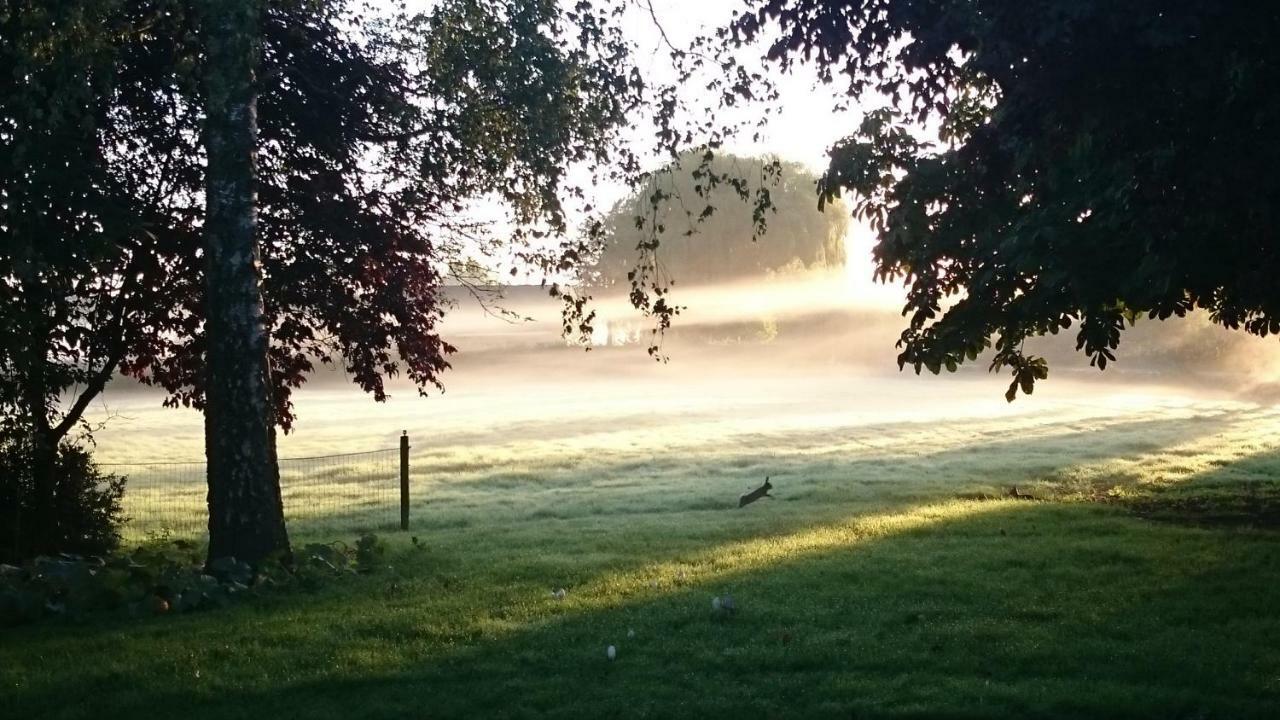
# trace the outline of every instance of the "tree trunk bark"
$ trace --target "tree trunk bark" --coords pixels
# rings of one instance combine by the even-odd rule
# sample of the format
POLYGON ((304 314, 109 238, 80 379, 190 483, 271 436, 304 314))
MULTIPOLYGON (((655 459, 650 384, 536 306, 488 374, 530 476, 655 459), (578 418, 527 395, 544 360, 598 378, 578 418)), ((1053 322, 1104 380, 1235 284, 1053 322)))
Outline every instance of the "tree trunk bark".
POLYGON ((230 556, 256 567, 271 555, 289 556, 289 542, 284 522, 275 445, 274 408, 268 363, 268 330, 265 323, 256 228, 256 69, 261 54, 260 27, 261 4, 256 0, 203 0, 200 19, 205 51, 205 143, 207 155, 205 240, 206 280, 206 397, 205 420, 209 516, 209 563, 230 556))
MULTIPOLYGON (((24 521, 26 531, 23 540, 26 547, 17 549, 20 556, 54 553, 59 549, 60 529, 56 509, 56 479, 55 472, 57 439, 53 437, 49 415, 50 394, 48 385, 46 348, 50 346, 45 304, 46 293, 29 262, 24 281, 27 317, 26 334, 27 345, 23 354, 26 365, 25 371, 20 373, 22 400, 27 417, 30 487, 30 514, 24 521)), ((27 257, 36 256, 32 251, 27 257)))
POLYGON ((30 515, 26 522, 26 542, 30 544, 23 555, 52 554, 62 549, 63 532, 60 526, 56 493, 57 480, 56 475, 57 441, 52 435, 47 418, 44 414, 46 408, 42 403, 34 408, 30 440, 30 469, 33 495, 30 515))

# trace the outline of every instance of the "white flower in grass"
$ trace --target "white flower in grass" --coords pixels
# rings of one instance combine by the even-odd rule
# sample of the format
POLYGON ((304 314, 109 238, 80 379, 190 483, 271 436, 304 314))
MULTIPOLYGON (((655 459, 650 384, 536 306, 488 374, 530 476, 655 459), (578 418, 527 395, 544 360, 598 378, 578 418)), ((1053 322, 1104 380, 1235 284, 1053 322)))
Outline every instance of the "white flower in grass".
POLYGON ((606 654, 607 658, 611 661, 615 659, 617 654, 616 647, 613 645, 609 645, 606 650, 606 654))
POLYGON ((629 629, 627 633, 627 637, 630 639, 635 637, 635 633, 634 629, 629 629))

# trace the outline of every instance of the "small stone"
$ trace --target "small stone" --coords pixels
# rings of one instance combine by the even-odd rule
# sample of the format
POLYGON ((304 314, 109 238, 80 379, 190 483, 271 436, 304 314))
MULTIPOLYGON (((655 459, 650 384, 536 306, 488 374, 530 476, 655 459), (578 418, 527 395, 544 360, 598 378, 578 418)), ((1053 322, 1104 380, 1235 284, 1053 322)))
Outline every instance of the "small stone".
POLYGON ((609 645, 606 650, 606 655, 608 659, 612 661, 612 660, 616 659, 616 655, 617 653, 615 645, 609 645))

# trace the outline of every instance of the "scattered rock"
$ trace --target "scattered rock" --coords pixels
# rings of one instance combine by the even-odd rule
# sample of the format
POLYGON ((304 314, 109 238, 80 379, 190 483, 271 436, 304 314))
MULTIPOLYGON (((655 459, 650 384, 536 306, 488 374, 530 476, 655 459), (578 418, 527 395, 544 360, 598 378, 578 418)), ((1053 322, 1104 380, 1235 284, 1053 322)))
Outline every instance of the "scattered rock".
POLYGON ((715 614, 719 616, 727 616, 736 613, 736 604, 732 595, 726 594, 722 596, 717 596, 712 599, 712 609, 715 614))

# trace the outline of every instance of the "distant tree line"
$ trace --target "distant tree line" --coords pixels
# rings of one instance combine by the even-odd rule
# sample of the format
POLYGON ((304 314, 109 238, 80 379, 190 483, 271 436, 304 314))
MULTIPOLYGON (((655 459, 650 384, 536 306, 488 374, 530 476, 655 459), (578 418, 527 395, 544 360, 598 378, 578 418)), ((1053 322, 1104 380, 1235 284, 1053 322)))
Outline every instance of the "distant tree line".
POLYGON ((627 286, 639 253, 649 252, 662 271, 677 283, 705 283, 738 280, 781 271, 843 267, 845 260, 844 237, 849 224, 848 213, 838 206, 819 211, 816 200, 817 176, 798 163, 718 152, 705 159, 703 153, 685 152, 678 159, 651 174, 645 183, 616 204, 604 219, 601 247, 583 267, 580 276, 593 287, 627 286), (764 196, 769 205, 756 212, 751 199, 764 196))

